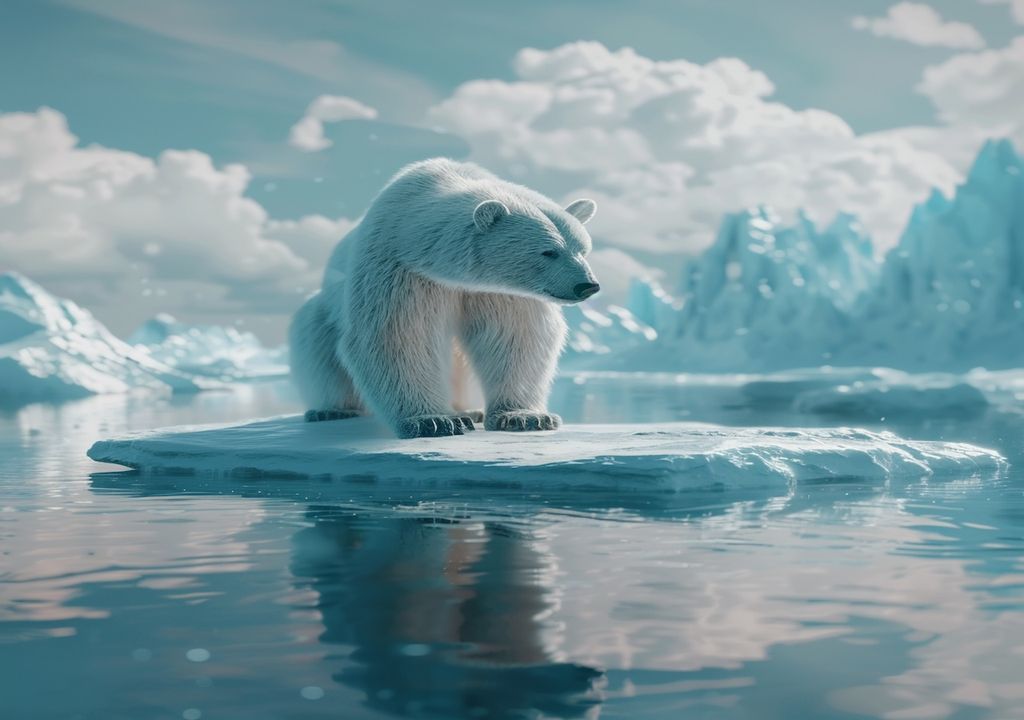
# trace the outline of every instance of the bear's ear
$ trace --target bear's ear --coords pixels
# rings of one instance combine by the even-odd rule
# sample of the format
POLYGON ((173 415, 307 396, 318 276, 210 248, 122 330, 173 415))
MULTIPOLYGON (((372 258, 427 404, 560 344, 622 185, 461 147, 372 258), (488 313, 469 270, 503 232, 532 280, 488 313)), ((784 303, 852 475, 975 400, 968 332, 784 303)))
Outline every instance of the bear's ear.
POLYGON ((569 204, 565 209, 566 212, 573 216, 583 224, 587 223, 596 213, 596 204, 593 200, 587 199, 578 199, 569 204))
POLYGON ((510 214, 509 210, 502 202, 495 200, 486 200, 477 205, 474 211, 473 217, 476 227, 481 231, 486 231, 499 219, 510 214))

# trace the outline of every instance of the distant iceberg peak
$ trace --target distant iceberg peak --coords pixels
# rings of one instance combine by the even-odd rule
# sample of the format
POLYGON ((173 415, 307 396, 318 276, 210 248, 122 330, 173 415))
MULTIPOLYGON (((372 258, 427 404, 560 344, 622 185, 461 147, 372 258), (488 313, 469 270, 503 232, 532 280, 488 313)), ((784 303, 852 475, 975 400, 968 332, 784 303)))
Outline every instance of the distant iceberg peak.
POLYGON ((979 181, 986 182, 1001 175, 1011 175, 1020 176, 1024 171, 1024 160, 1017 152, 1011 140, 1005 139, 991 139, 986 141, 971 167, 968 173, 968 184, 979 181))
POLYGON ((17 271, 7 271, 0 274, 0 294, 7 293, 26 299, 31 299, 34 291, 42 288, 17 271))

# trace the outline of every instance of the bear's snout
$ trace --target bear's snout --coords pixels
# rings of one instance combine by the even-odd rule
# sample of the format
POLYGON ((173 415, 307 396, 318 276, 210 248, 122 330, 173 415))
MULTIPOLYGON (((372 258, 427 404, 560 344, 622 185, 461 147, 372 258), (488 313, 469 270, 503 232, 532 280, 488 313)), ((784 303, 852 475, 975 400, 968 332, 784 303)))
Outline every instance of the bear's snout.
POLYGON ((573 291, 575 296, 580 300, 584 300, 595 294, 601 289, 599 283, 589 282, 575 284, 573 291))

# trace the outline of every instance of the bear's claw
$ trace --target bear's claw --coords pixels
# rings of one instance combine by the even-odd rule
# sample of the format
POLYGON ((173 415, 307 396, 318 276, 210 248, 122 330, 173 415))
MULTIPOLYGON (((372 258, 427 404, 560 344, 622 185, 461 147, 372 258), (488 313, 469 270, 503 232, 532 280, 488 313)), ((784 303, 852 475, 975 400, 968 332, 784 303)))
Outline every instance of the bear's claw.
POLYGON ((403 419, 400 423, 398 431, 398 437, 405 439, 420 437, 441 437, 459 435, 475 430, 472 418, 467 413, 457 415, 432 415, 416 416, 403 419))
POLYGON ((303 415, 306 422, 329 421, 353 418, 362 415, 358 411, 352 410, 331 409, 329 410, 309 410, 303 415))
POLYGON ((547 431, 556 430, 561 424, 561 418, 557 414, 549 413, 540 413, 528 411, 514 411, 495 414, 487 417, 485 425, 487 430, 496 431, 509 431, 513 432, 526 431, 547 431))

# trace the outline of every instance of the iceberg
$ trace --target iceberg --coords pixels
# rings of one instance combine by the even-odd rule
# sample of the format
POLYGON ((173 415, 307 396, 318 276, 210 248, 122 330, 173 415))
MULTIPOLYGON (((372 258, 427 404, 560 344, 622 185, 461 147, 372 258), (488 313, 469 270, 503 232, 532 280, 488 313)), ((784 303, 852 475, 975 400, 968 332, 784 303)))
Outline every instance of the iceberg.
POLYGON ((714 244, 686 267, 674 298, 645 280, 634 283, 626 310, 656 333, 654 339, 624 343, 605 352, 578 353, 571 367, 609 370, 759 372, 819 365, 884 366, 917 371, 942 370, 961 373, 974 367, 1007 368, 1018 366, 1024 353, 1024 162, 1008 140, 987 142, 951 200, 936 191, 913 211, 899 242, 881 261, 875 257, 871 240, 854 217, 842 214, 821 232, 802 214, 794 225, 785 225, 767 208, 752 209, 725 217, 714 244))
POLYGON ((567 306, 564 311, 569 331, 563 362, 572 364, 575 357, 591 357, 604 355, 638 345, 644 345, 658 337, 655 330, 632 314, 629 310, 619 306, 610 305, 602 309, 583 306, 567 306))
POLYGON ((578 362, 570 358, 569 367, 619 369, 719 371, 757 370, 807 366, 829 361, 835 342, 849 322, 847 314, 864 291, 875 283, 880 269, 870 239, 854 217, 841 214, 822 232, 803 214, 794 226, 785 225, 769 208, 759 207, 725 217, 713 246, 686 267, 678 300, 650 281, 634 281, 626 310, 654 331, 639 341, 616 346, 613 352, 595 352, 578 362))
POLYGON ((892 433, 852 429, 736 428, 694 423, 568 425, 553 433, 496 433, 480 430, 457 437, 395 440, 383 426, 368 418, 315 423, 304 422, 301 416, 284 416, 240 424, 181 427, 142 432, 95 443, 88 451, 89 458, 154 474, 196 474, 238 477, 322 478, 342 481, 353 488, 370 485, 440 487, 499 486, 532 489, 602 489, 668 492, 714 487, 741 488, 856 478, 868 482, 885 482, 891 479, 998 471, 1007 466, 1000 453, 967 444, 905 440, 892 433))
POLYGON ((951 417, 962 418, 971 417, 985 411, 990 404, 984 393, 969 383, 945 376, 911 376, 893 371, 894 377, 866 381, 860 380, 851 383, 801 391, 792 401, 793 410, 799 412, 876 421, 898 418, 951 417))
POLYGON ((266 348, 254 334, 233 328, 213 325, 185 325, 167 314, 160 314, 145 323, 128 338, 129 342, 144 350, 158 361, 187 374, 211 377, 226 381, 242 381, 275 378, 287 375, 289 371, 286 347, 266 348))
POLYGON ((1008 140, 987 142, 952 200, 936 192, 914 211, 899 244, 886 257, 878 286, 864 296, 855 314, 856 324, 839 357, 911 369, 967 370, 973 367, 1002 368, 1019 366, 1024 350, 1024 162, 1008 140))
POLYGON ((105 393, 121 393, 136 390, 167 392, 194 392, 216 385, 190 377, 158 361, 145 352, 117 338, 90 313, 71 301, 54 297, 40 286, 16 272, 0 273, 0 403, 65 400, 105 393))

